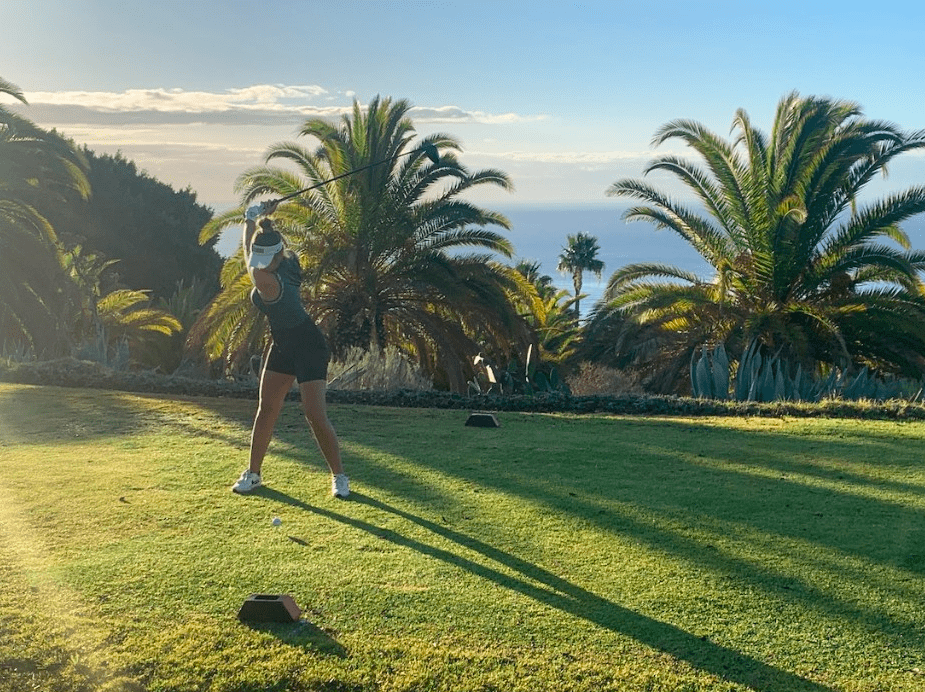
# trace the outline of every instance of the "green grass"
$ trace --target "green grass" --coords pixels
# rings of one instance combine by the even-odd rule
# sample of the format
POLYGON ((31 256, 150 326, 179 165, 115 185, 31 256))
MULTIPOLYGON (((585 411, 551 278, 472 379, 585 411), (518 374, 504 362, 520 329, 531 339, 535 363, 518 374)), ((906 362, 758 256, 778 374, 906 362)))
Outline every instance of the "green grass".
POLYGON ((227 490, 244 466, 254 402, 0 384, 0 446, 3 492, 0 502, 0 690, 329 690, 333 691, 756 690, 760 692, 925 691, 925 423, 812 419, 658 418, 503 413, 499 430, 464 427, 465 412, 336 405, 331 411, 356 493, 345 503, 329 497, 329 480, 296 404, 287 404, 265 467, 266 489, 242 498, 227 490), (293 625, 246 625, 236 619, 237 610, 250 593, 292 593, 304 617, 293 625))

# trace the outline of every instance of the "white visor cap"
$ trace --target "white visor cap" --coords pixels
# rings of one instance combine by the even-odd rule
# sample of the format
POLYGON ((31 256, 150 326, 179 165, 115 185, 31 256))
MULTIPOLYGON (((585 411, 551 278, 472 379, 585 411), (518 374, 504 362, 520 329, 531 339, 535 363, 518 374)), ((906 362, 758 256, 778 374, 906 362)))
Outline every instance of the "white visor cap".
POLYGON ((258 269, 264 269, 270 265, 275 255, 283 249, 284 245, 282 241, 274 245, 264 246, 255 244, 251 246, 251 250, 248 262, 248 267, 258 269))

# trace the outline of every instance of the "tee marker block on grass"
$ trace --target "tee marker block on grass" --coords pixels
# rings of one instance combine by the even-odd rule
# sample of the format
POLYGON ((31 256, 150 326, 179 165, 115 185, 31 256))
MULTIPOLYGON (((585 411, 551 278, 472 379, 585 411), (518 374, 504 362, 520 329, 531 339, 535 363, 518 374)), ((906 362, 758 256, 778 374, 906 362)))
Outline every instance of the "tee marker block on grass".
POLYGON ((298 621, 301 615, 301 611, 291 596, 287 594, 251 594, 245 601, 238 613, 239 620, 246 621, 273 622, 291 622, 298 621))
POLYGON ((497 428, 501 426, 495 414, 488 412, 471 412, 465 424, 466 426, 479 427, 486 427, 497 428))

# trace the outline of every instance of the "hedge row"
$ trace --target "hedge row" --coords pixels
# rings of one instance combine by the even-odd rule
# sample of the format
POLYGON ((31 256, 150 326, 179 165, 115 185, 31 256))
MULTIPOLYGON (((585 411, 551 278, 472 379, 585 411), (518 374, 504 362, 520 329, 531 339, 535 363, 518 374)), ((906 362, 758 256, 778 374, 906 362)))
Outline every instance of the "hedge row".
MULTIPOLYGON (((817 403, 777 402, 773 403, 731 402, 670 396, 627 395, 619 396, 572 396, 560 394, 515 395, 464 395, 438 391, 362 391, 328 390, 327 399, 331 403, 398 407, 581 414, 596 413, 632 415, 814 417, 910 420, 925 420, 925 403, 903 401, 867 402, 833 400, 817 403)), ((150 372, 115 371, 97 363, 68 358, 34 363, 17 363, 0 360, 0 381, 36 385, 107 389, 132 392, 190 396, 227 397, 257 399, 258 392, 257 381, 214 380, 162 375, 150 372)), ((290 396, 297 399, 297 391, 290 396)))

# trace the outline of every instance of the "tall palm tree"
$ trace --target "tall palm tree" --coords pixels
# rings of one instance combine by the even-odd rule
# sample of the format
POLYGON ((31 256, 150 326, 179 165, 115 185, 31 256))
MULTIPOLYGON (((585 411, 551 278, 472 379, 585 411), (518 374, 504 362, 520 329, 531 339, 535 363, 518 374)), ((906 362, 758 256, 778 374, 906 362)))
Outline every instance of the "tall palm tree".
MULTIPOLYGON (((375 98, 364 111, 357 102, 337 126, 319 118, 306 121, 299 134, 320 142, 314 151, 295 142, 276 144, 266 154, 266 165, 243 172, 237 184, 245 205, 263 195, 285 196, 347 172, 381 160, 389 161, 317 188, 281 204, 274 215, 277 225, 303 264, 305 299, 328 339, 336 358, 354 347, 382 350, 391 343, 415 358, 424 369, 455 389, 464 389, 472 357, 487 345, 504 350, 529 342, 530 332, 508 298, 523 280, 517 272, 493 259, 492 253, 509 258, 513 253, 510 241, 487 227, 510 228, 506 217, 462 200, 463 193, 485 184, 511 190, 509 177, 497 170, 468 171, 455 157, 460 145, 448 135, 434 134, 420 141, 439 150, 439 163, 433 163, 412 145, 414 134, 407 101, 375 98)), ((223 289, 195 329, 194 337, 204 337, 208 353, 233 363, 259 348, 265 334, 264 323, 246 301, 249 286, 240 251, 226 262, 221 278, 223 289)), ((241 210, 233 210, 207 224, 199 239, 204 242, 228 226, 240 223, 241 210)))
POLYGON ((607 195, 629 197, 648 203, 630 208, 623 218, 647 221, 681 235, 714 268, 713 276, 704 279, 673 266, 656 263, 627 265, 613 274, 606 289, 604 312, 620 312, 621 338, 629 336, 628 349, 636 349, 637 361, 664 375, 658 388, 677 388, 693 350, 701 343, 724 343, 730 353, 740 353, 753 338, 793 362, 811 367, 822 363, 845 368, 866 364, 881 372, 920 376, 925 372, 925 303, 918 273, 925 265, 925 253, 909 250, 909 240, 898 224, 925 210, 925 186, 918 186, 860 205, 864 187, 898 155, 925 147, 925 131, 907 133, 890 123, 865 119, 859 106, 847 101, 801 96, 794 91, 779 102, 770 136, 752 126, 747 114, 739 109, 733 121, 734 140, 727 141, 690 119, 669 122, 654 135, 654 146, 679 138, 703 159, 700 165, 674 155, 658 156, 644 171, 668 172, 680 178, 703 209, 687 207, 642 180, 626 179, 613 183, 607 195))
POLYGON ((589 271, 600 278, 605 266, 603 262, 596 258, 600 250, 596 237, 582 233, 567 236, 567 244, 560 256, 556 271, 572 276, 574 288, 574 304, 576 316, 580 314, 580 299, 584 272, 589 271))
MULTIPOLYGON (((70 188, 85 196, 89 194, 83 158, 73 145, 55 134, 42 130, 7 107, 0 104, 0 328, 4 338, 27 344, 37 353, 56 355, 66 351, 69 344, 65 306, 73 289, 62 267, 61 250, 54 230, 41 211, 49 204, 61 203, 60 193, 70 188)), ((6 94, 25 104, 26 100, 19 88, 0 78, 0 93, 6 94)))

